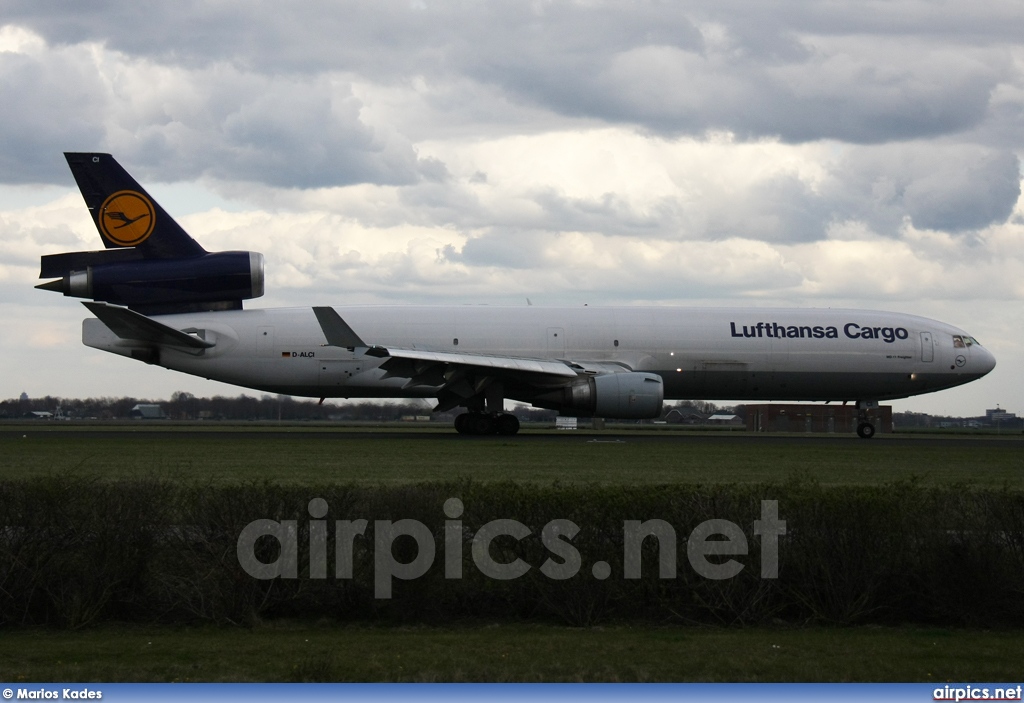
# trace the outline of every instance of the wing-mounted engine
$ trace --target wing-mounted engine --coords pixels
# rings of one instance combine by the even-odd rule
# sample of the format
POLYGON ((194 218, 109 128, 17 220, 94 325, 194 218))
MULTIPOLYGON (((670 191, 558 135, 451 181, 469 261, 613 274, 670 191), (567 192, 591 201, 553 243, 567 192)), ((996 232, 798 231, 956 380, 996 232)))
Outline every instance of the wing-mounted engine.
POLYGON ((40 278, 55 279, 36 287, 70 296, 126 306, 138 312, 151 315, 212 310, 242 309, 242 301, 262 296, 264 291, 264 260, 262 254, 244 251, 207 252, 107 153, 65 153, 66 158, 106 249, 99 251, 61 253, 42 257, 40 278))
POLYGON ((544 393, 530 400, 536 406, 557 410, 563 414, 614 419, 647 419, 660 417, 664 396, 664 385, 661 377, 656 374, 640 372, 624 372, 582 377, 558 389, 544 393))

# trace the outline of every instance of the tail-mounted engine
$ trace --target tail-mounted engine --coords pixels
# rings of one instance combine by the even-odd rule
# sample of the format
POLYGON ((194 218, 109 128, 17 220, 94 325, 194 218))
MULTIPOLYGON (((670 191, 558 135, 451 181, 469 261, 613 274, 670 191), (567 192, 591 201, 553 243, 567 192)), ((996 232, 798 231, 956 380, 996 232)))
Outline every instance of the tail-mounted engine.
POLYGON ((177 259, 149 259, 127 256, 133 249, 121 249, 90 252, 73 252, 42 257, 40 278, 59 278, 36 287, 62 293, 66 296, 88 299, 126 306, 144 314, 154 314, 206 310, 241 309, 241 301, 262 296, 264 292, 264 257, 261 253, 236 251, 205 253, 197 257, 177 259))

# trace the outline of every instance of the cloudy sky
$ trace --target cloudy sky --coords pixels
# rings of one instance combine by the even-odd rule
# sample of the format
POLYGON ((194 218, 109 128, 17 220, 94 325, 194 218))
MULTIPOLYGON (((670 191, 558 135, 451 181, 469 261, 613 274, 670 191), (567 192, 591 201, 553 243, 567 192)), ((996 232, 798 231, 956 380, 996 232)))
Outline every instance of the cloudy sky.
POLYGON ((269 292, 252 306, 373 303, 618 304, 855 307, 913 312, 963 326, 994 352, 1000 364, 987 378, 965 387, 895 403, 895 408, 973 416, 996 404, 1024 414, 1024 202, 1021 198, 1021 158, 1024 153, 1024 8, 1018 0, 983 2, 624 2, 430 1, 183 2, 0 0, 0 345, 4 360, 0 398, 28 395, 168 397, 175 389, 206 395, 241 391, 82 347, 79 322, 88 314, 76 300, 35 289, 40 255, 102 246, 62 156, 63 151, 111 151, 208 250, 249 249, 266 254, 269 292))

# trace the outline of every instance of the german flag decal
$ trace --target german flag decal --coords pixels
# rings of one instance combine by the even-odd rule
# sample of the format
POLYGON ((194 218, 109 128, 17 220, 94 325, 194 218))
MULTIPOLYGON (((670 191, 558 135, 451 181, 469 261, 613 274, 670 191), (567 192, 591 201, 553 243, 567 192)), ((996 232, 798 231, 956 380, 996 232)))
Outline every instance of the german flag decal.
POLYGON ((119 246, 135 246, 145 241, 151 234, 155 226, 155 209, 147 197, 135 191, 124 190, 114 193, 106 199, 100 209, 98 217, 99 229, 108 240, 119 246))

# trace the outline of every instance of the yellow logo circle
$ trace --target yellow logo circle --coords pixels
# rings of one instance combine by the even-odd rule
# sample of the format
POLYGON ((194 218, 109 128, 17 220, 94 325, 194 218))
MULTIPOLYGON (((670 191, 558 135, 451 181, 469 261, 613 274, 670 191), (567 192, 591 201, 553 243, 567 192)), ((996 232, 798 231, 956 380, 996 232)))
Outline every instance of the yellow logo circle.
POLYGON ((98 220, 100 230, 107 239, 119 246, 135 246, 145 241, 151 234, 155 225, 155 210, 149 199, 140 193, 126 190, 114 193, 106 199, 100 209, 98 220))

